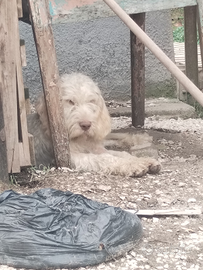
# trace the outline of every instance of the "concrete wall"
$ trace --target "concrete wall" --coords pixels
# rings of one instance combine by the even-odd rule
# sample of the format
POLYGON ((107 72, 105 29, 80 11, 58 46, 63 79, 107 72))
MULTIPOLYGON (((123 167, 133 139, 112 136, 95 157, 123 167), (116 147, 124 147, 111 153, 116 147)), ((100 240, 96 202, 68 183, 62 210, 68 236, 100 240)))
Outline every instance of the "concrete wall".
MULTIPOLYGON (((125 100, 130 100, 130 36, 129 29, 116 17, 102 18, 92 21, 81 22, 66 24, 54 25, 53 29, 59 69, 60 74, 72 72, 81 72, 86 74, 93 78, 99 85, 106 99, 125 100)), ((175 84, 171 75, 155 57, 146 48, 146 92, 147 96, 170 96, 174 94, 175 90, 175 84)), ((162 11, 160 12, 151 12, 146 15, 146 32, 164 51, 172 60, 174 58, 173 51, 172 37, 171 20, 169 11, 162 11)), ((23 69, 25 86, 30 89, 30 97, 33 102, 38 92, 42 90, 39 69, 31 26, 20 22, 20 32, 21 38, 25 39, 26 45, 27 63, 27 67, 23 69)))

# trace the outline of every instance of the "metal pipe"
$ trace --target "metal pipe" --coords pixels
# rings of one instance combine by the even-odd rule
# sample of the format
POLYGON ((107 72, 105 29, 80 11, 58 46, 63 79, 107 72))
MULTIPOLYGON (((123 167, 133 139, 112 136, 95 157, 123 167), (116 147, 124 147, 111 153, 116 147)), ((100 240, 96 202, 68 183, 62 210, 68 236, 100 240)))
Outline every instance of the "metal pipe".
POLYGON ((199 88, 194 85, 188 78, 170 59, 147 35, 126 13, 114 0, 103 0, 113 11, 128 27, 143 43, 163 64, 171 73, 185 88, 195 99, 197 102, 203 106, 203 94, 199 89, 199 88))

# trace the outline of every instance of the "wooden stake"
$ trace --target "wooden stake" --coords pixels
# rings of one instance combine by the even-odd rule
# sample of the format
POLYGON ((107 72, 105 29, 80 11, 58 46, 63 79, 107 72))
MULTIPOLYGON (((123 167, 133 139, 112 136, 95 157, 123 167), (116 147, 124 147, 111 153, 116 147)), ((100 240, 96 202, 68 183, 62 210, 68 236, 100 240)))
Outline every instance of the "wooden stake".
POLYGON ((23 67, 27 66, 26 55, 25 45, 25 41, 21 39, 20 42, 20 49, 21 59, 21 63, 22 67, 23 67))
MULTIPOLYGON (((20 45, 18 42, 16 45, 16 74, 17 86, 18 112, 18 124, 19 122, 18 129, 19 148, 20 154, 20 166, 22 167, 31 165, 28 136, 27 119, 25 100, 25 96, 23 78, 22 72, 21 59, 20 45)), ((19 31, 17 26, 16 33, 17 41, 19 41, 19 31)))
POLYGON ((1 75, 1 67, 0 69, 0 181, 7 182, 9 182, 8 170, 7 157, 6 141, 6 137, 4 121, 3 106, 2 97, 2 93, 4 88, 3 81, 1 75))
POLYGON ((198 27, 199 38, 200 44, 201 56, 202 64, 203 67, 203 0, 197 0, 198 5, 197 6, 197 11, 198 27))
POLYGON ((131 210, 126 210, 125 208, 125 211, 135 214, 139 216, 174 216, 185 215, 189 216, 194 215, 201 215, 202 213, 201 209, 189 210, 172 209, 160 210, 141 210, 137 211, 131 210))
POLYGON ((18 17, 21 18, 23 17, 23 13, 22 4, 22 0, 15 0, 17 1, 17 5, 18 17))
POLYGON ((17 104, 17 99, 16 76, 16 45, 19 44, 19 39, 16 44, 16 26, 18 22, 17 9, 17 5, 16 0, 10 0, 8 1, 0 1, 0 27, 1 31, 0 40, 0 46, 1 50, 0 55, 0 62, 1 82, 3 89, 1 98, 2 98, 4 118, 5 132, 6 136, 7 154, 8 173, 16 172, 20 172, 19 148, 18 139, 18 127, 17 104))
MULTIPOLYGON (((185 39, 185 60, 186 74, 189 79, 198 87, 198 72, 197 41, 197 26, 196 28, 197 19, 196 12, 197 6, 193 6, 189 7, 185 7, 184 10, 184 19, 185 39)), ((194 106, 195 101, 189 93, 187 93, 187 101, 189 104, 194 106)))
POLYGON ((63 108, 62 106, 60 89, 57 84, 59 79, 56 54, 55 49, 51 23, 48 12, 48 0, 29 0, 32 23, 38 55, 43 85, 45 98, 49 120, 50 128, 52 136, 53 145, 57 167, 65 167, 69 166, 68 139, 67 133, 65 127, 65 123, 63 113, 63 108))
MULTIPOLYGON (((145 47, 143 43, 136 37, 132 31, 130 31, 131 49, 131 93, 132 115, 132 125, 135 127, 142 126, 144 125, 145 113, 145 47)), ((131 15, 131 17, 138 25, 144 32, 145 28, 145 13, 138 13, 140 14, 135 14, 131 15)))

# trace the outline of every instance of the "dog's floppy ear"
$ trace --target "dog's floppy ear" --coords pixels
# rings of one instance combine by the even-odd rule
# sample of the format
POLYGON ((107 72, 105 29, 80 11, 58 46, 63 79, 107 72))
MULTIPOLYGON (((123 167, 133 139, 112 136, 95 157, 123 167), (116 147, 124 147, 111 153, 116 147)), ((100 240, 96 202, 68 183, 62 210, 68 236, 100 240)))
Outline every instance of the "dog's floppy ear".
POLYGON ((35 106, 36 108, 36 110, 38 114, 46 135, 50 136, 49 120, 48 119, 47 110, 44 96, 45 95, 41 94, 37 101, 35 106))
POLYGON ((99 140, 103 140, 111 131, 111 119, 107 108, 104 100, 102 96, 100 94, 100 100, 101 104, 100 107, 101 109, 97 124, 98 133, 97 136, 99 140))

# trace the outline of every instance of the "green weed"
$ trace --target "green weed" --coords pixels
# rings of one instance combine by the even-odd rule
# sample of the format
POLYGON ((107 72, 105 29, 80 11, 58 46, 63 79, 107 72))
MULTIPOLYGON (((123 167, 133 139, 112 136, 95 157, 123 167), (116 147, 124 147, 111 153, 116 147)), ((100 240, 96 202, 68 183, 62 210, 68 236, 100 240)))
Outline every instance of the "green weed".
POLYGON ((173 40, 176 42, 184 42, 185 38, 184 40, 184 26, 179 26, 181 27, 177 27, 177 28, 173 30, 173 40))

